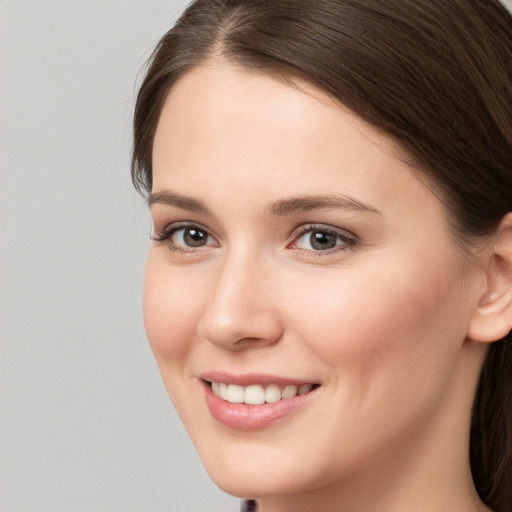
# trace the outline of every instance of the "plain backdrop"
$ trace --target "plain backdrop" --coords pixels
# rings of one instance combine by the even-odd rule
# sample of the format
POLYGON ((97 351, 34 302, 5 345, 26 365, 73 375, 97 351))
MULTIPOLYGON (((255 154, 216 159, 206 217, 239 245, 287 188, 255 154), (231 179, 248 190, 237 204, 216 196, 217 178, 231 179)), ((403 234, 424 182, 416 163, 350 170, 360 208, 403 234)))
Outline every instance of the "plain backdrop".
POLYGON ((146 340, 141 317, 141 288, 145 255, 149 243, 150 225, 146 208, 131 186, 129 171, 133 103, 140 70, 154 45, 187 3, 183 0, 1 0, 0 5, 0 499, 0 512, 233 512, 239 509, 239 501, 222 493, 208 479, 168 399, 146 340))
POLYGON ((146 341, 141 316, 141 283, 150 230, 149 218, 142 200, 133 191, 129 177, 132 111, 138 73, 154 45, 185 5, 185 0, 0 0, 0 512, 235 512, 239 502, 211 485, 168 399, 146 341))

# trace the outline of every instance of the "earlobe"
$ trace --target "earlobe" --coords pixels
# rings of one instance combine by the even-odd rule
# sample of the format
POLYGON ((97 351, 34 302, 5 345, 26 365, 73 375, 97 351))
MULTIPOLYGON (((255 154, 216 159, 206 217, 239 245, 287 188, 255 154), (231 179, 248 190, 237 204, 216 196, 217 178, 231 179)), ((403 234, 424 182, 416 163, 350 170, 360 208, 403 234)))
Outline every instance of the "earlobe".
POLYGON ((499 340, 505 337, 512 330, 512 213, 508 213, 502 220, 493 237, 493 245, 490 249, 487 264, 486 287, 485 291, 481 296, 474 314, 470 322, 467 337, 475 341, 487 343, 499 340))

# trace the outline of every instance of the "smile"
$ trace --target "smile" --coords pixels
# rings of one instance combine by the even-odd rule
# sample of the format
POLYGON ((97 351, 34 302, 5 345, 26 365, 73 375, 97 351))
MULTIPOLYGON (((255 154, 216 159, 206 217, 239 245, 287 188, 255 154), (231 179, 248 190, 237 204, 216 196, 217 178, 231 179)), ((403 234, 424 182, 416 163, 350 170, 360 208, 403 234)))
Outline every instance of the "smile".
POLYGON ((229 375, 223 372, 213 371, 199 375, 199 379, 203 392, 206 405, 212 417, 218 422, 231 429, 240 430, 260 430, 271 426, 280 424, 288 418, 294 417, 321 399, 323 384, 279 376, 253 373, 249 374, 229 375))
POLYGON ((211 382, 210 384, 214 395, 228 402, 237 404, 260 405, 267 403, 270 404, 278 402, 282 400, 291 399, 308 393, 314 389, 316 385, 309 383, 298 385, 293 384, 283 385, 272 384, 268 385, 264 385, 256 384, 245 386, 220 382, 211 382))

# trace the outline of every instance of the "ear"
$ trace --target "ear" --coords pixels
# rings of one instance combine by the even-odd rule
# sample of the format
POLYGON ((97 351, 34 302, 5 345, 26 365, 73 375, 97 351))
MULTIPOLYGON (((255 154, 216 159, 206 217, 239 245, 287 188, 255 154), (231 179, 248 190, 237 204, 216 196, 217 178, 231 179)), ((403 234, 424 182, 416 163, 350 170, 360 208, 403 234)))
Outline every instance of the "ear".
POLYGON ((512 212, 510 212, 502 220, 498 228, 492 237, 492 244, 486 252, 486 290, 480 297, 477 307, 468 327, 468 338, 481 342, 491 342, 499 340, 506 336, 512 329, 512 212))

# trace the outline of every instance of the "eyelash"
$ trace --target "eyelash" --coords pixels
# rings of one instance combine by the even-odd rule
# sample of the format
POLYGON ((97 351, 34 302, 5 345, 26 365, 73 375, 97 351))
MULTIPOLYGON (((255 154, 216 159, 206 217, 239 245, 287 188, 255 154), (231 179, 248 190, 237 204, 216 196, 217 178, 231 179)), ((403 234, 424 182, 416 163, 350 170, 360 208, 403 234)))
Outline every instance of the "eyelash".
POLYGON ((192 223, 174 223, 167 226, 160 232, 151 236, 152 240, 158 243, 169 241, 167 245, 170 251, 181 253, 193 253, 196 249, 192 247, 188 249, 177 245, 171 241, 172 236, 181 230, 194 229, 205 233, 208 238, 215 239, 208 231, 207 229, 198 224, 192 223))
MULTIPOLYGON (((359 241, 355 236, 346 232, 341 232, 323 225, 308 224, 299 227, 292 234, 292 242, 287 245, 287 248, 291 248, 306 253, 315 257, 326 256, 335 253, 348 250, 357 246, 359 241), (341 241, 341 243, 334 246, 333 248, 321 250, 307 249, 295 247, 301 237, 308 233, 312 234, 315 232, 321 233, 336 237, 337 241, 341 241)), ((180 230, 194 229, 204 233, 209 238, 216 240, 207 229, 198 224, 192 223, 174 223, 167 226, 161 232, 151 236, 152 240, 158 243, 170 241, 167 245, 170 251, 181 253, 194 253, 197 249, 193 247, 187 248, 177 245, 169 240, 180 230)), ((198 246, 199 249, 205 246, 198 246)))
POLYGON ((299 239, 306 234, 310 233, 311 235, 316 232, 330 235, 336 237, 337 241, 341 241, 340 245, 335 245, 333 248, 321 250, 305 249, 297 247, 293 247, 297 250, 305 252, 316 257, 320 257, 348 250, 356 247, 359 241, 355 236, 348 232, 341 232, 335 229, 327 227, 323 225, 308 224, 299 227, 292 235, 293 241, 286 247, 292 247, 297 244, 299 239))

